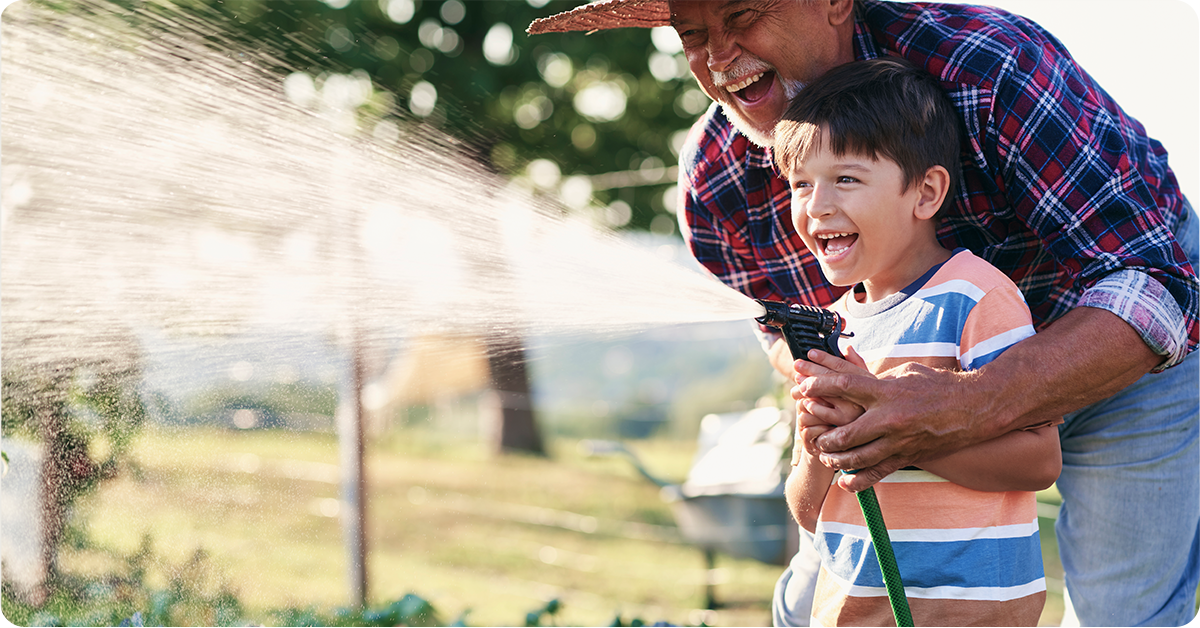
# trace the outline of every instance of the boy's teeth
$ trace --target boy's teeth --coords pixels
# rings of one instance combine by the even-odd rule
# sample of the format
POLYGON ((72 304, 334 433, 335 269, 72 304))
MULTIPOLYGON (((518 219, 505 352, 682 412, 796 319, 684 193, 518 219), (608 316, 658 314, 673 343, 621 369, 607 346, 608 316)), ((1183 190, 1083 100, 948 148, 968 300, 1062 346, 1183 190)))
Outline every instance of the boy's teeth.
POLYGON ((759 80, 763 77, 765 73, 760 73, 750 77, 738 83, 730 85, 726 87, 727 91, 731 93, 739 91, 742 89, 759 80))
POLYGON ((848 245, 840 245, 836 243, 831 242, 826 245, 826 253, 835 253, 848 248, 848 245))
POLYGON ((828 233, 816 235, 816 238, 824 242, 824 250, 826 254, 833 254, 849 248, 854 240, 839 240, 842 238, 848 238, 855 234, 849 233, 828 233))

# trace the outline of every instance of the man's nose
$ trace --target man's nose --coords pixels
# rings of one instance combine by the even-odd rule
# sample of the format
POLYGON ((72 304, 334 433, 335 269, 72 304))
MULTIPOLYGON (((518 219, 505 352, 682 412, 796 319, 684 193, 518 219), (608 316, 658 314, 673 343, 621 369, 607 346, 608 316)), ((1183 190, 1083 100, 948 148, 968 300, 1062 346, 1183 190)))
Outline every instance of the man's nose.
POLYGON ((709 33, 708 46, 708 67, 711 72, 727 72, 738 57, 740 50, 734 38, 725 32, 714 29, 709 33))

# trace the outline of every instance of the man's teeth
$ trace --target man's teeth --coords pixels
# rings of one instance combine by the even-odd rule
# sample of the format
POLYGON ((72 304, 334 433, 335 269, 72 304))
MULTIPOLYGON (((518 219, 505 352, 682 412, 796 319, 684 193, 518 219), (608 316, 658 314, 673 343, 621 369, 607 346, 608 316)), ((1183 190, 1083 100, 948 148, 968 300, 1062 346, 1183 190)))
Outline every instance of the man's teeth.
POLYGON ((760 73, 750 77, 738 83, 726 86, 726 90, 731 93, 739 91, 762 78, 766 73, 760 73))

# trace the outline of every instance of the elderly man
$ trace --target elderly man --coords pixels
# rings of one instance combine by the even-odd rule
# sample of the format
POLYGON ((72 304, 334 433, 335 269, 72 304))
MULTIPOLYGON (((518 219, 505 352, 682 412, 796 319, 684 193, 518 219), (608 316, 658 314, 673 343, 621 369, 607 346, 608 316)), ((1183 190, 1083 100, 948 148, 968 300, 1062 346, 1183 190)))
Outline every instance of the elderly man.
MULTIPOLYGON (((1083 625, 1182 625, 1193 618, 1200 557, 1200 451, 1198 342, 1197 217, 1180 190, 1163 149, 1098 86, 1054 37, 1027 19, 989 7, 868 0, 605 0, 532 23, 530 33, 671 25, 680 36, 693 75, 715 104, 697 121, 680 156, 683 234, 697 259, 725 283, 753 297, 826 306, 839 296, 790 226, 788 184, 775 174, 769 149, 775 124, 792 95, 833 66, 884 55, 902 56, 937 78, 961 115, 965 137, 961 152, 962 183, 938 233, 944 247, 966 247, 1007 273, 1023 291, 1039 331, 978 372, 962 374, 905 365, 874 379, 818 353, 792 365, 780 341, 768 350, 777 368, 796 377, 798 401, 819 417, 822 399, 844 399, 866 409, 854 422, 830 427, 815 440, 828 466, 861 471, 838 481, 847 490, 861 490, 896 470, 1060 416, 1064 470, 1057 485, 1063 501, 1056 529, 1069 597, 1083 625)), ((805 576, 787 571, 775 593, 776 623, 804 623, 805 576)))

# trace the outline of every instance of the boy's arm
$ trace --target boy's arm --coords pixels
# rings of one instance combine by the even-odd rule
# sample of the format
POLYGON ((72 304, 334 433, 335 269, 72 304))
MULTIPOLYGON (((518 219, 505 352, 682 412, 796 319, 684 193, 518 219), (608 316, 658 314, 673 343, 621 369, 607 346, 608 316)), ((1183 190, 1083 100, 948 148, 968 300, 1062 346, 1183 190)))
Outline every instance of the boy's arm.
POLYGON ((992 440, 968 447, 936 460, 920 463, 921 468, 961 486, 980 491, 1038 491, 1047 488, 1056 481, 1061 471, 1061 453, 1057 425, 1013 431, 992 440))
POLYGON ((795 520, 808 532, 814 533, 818 517, 826 495, 837 472, 821 464, 818 458, 810 453, 802 446, 798 446, 797 451, 801 454, 798 464, 794 465, 785 485, 785 495, 790 510, 795 520))

